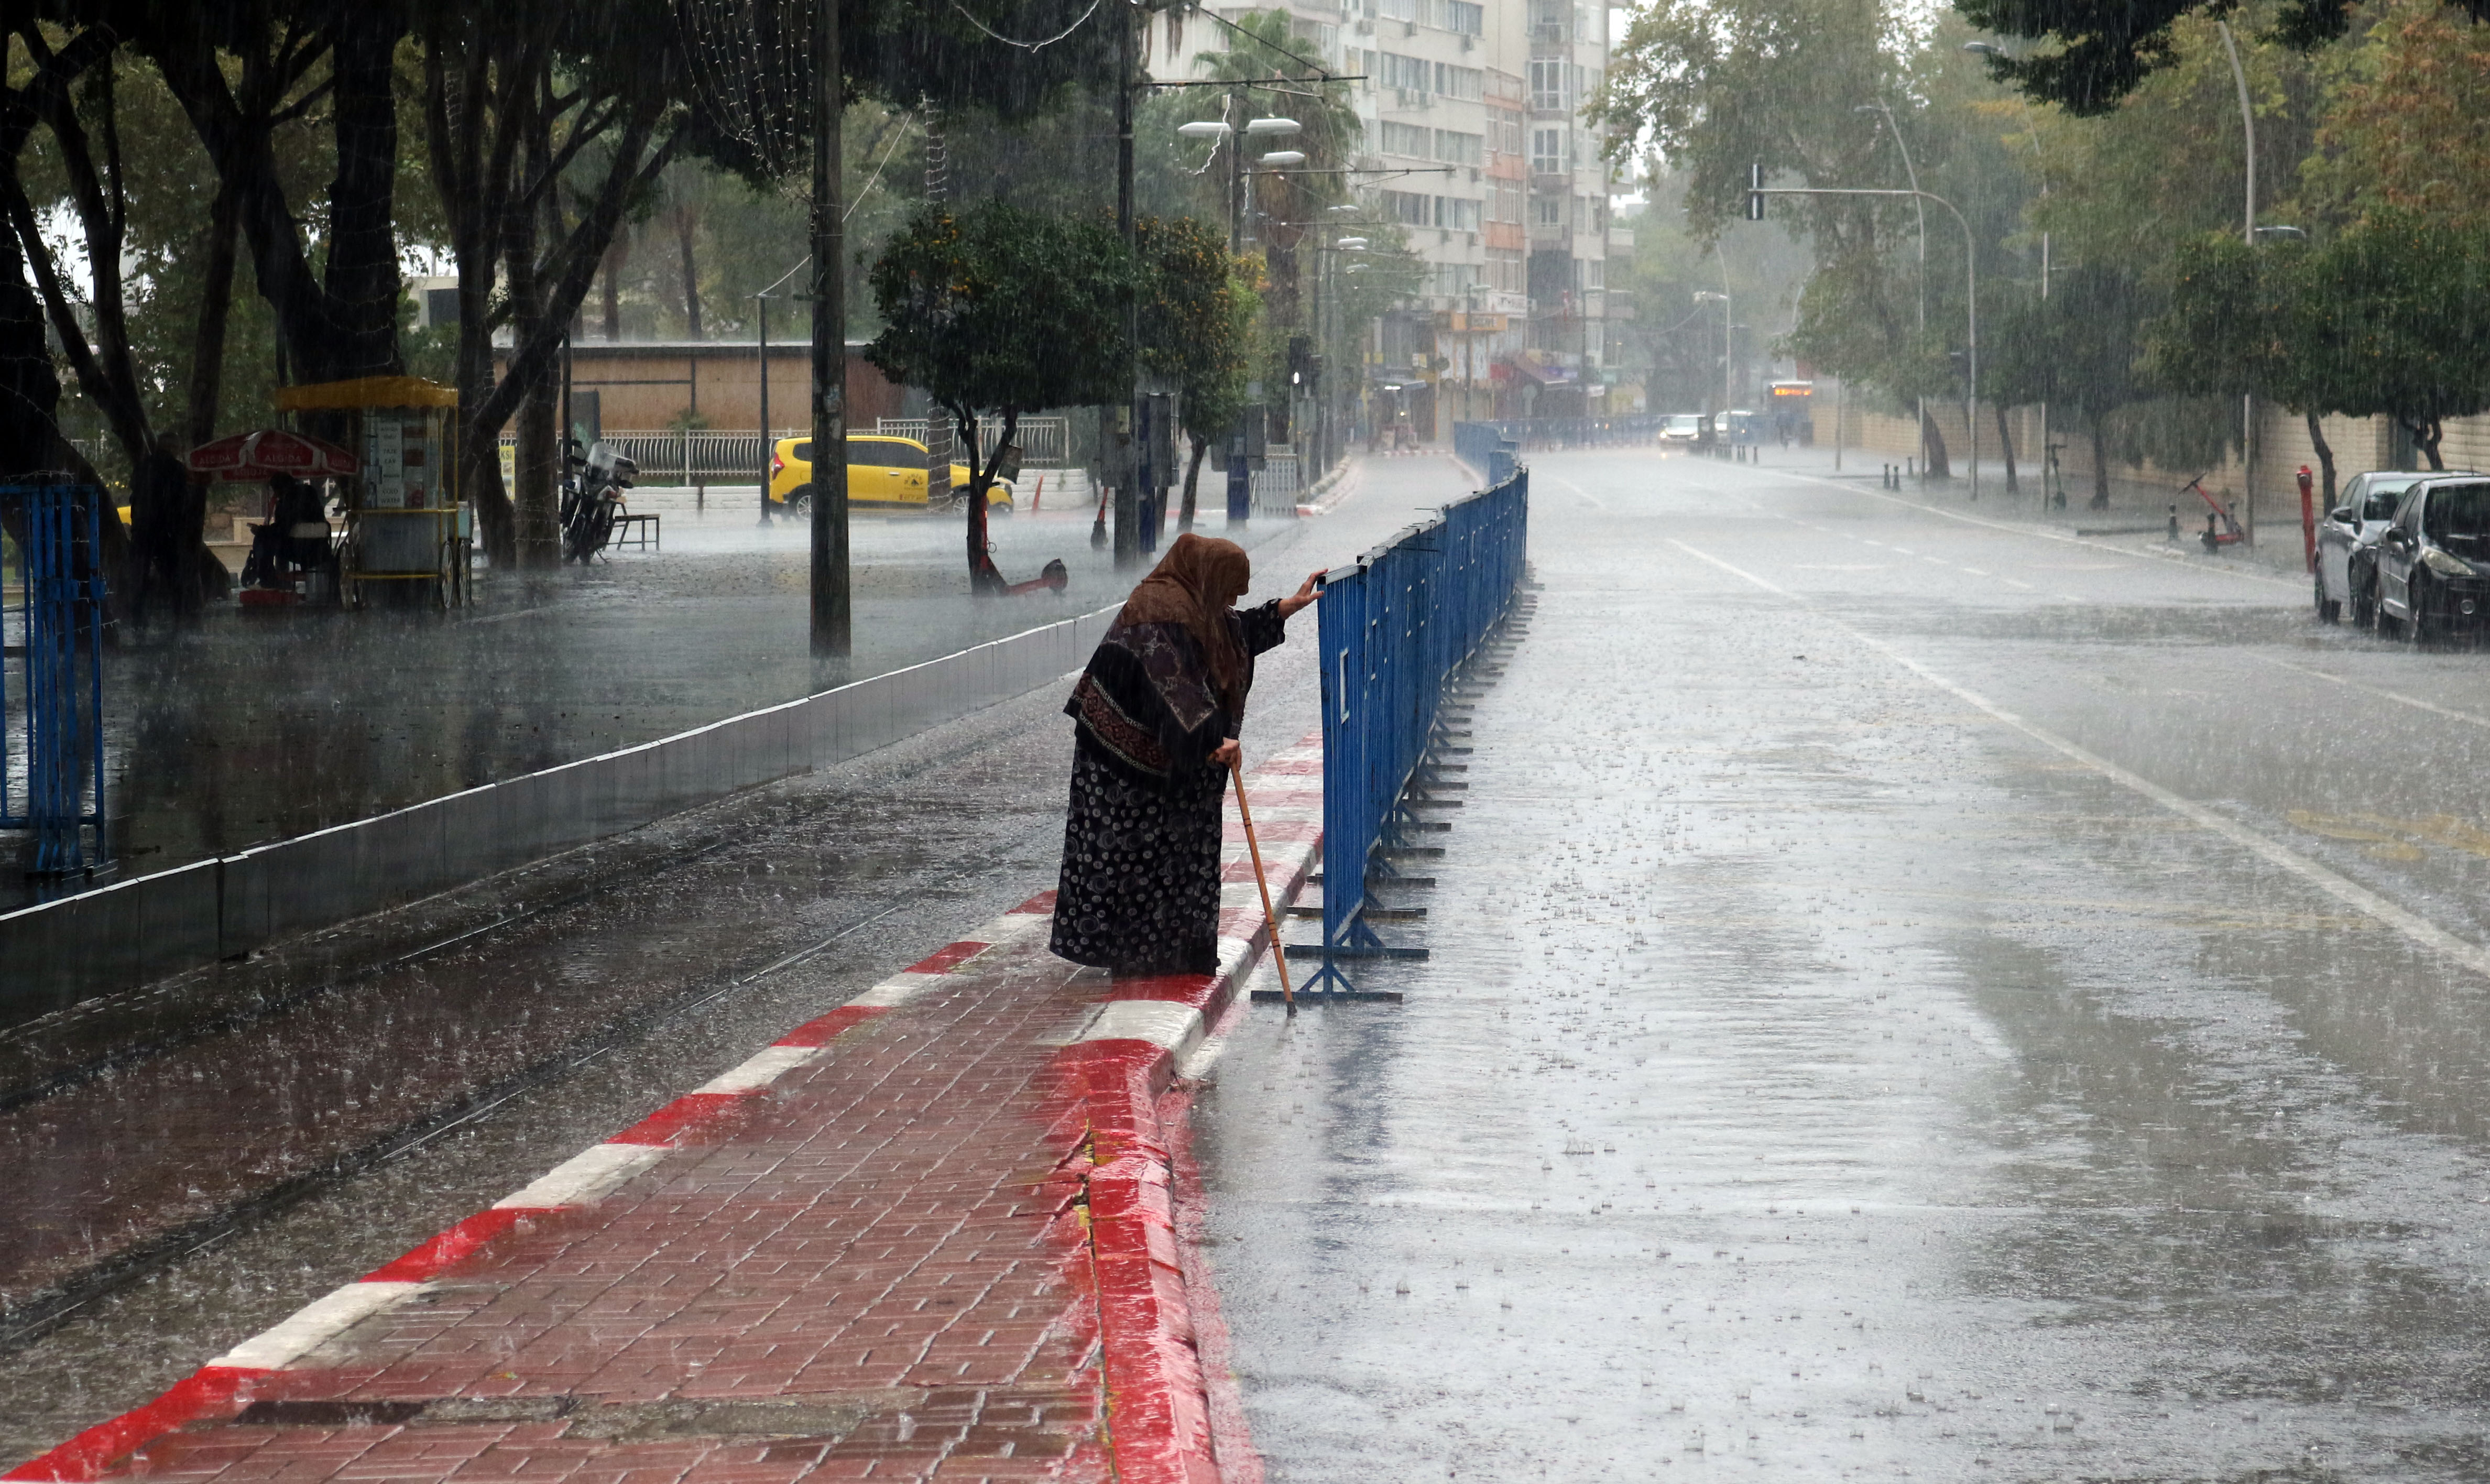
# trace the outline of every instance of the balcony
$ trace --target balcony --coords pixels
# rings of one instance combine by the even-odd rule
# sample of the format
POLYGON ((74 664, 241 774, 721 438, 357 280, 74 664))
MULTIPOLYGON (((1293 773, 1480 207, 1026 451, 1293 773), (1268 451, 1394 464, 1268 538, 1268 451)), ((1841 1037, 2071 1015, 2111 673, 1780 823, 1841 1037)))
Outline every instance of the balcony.
POLYGON ((1528 243, 1533 249, 1564 247, 1570 250, 1573 240, 1572 226, 1564 223, 1550 224, 1532 223, 1528 229, 1528 243))

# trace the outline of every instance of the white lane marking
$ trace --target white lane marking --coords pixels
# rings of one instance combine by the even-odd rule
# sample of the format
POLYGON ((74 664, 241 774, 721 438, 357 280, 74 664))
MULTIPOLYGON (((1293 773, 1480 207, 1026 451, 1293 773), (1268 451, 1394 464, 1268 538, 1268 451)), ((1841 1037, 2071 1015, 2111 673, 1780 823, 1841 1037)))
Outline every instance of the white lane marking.
POLYGON ((1075 1038, 1077 1043, 1117 1039, 1138 1039, 1159 1046, 1182 1060, 1199 1044, 1202 1031, 1202 1015, 1193 1006, 1159 1001, 1127 1000, 1107 1003, 1075 1038))
POLYGON ((1821 619, 1930 684, 2012 728, 2225 839, 2477 974, 2490 977, 2490 950, 2458 937, 2300 854, 2145 778, 2003 708, 1880 640, 1836 619, 1827 618, 1801 597, 1672 538, 1671 544, 1752 584, 1811 609, 1821 619))
POLYGON ((2000 580, 2012 587, 2027 591, 2035 591, 2035 585, 2010 577, 2001 577, 2000 580))
POLYGON ((2266 655, 2250 654, 2247 657, 2274 666, 2287 669, 2336 684, 2360 690, 2443 716, 2477 726, 2490 727, 2490 717, 2447 708, 2416 697, 2351 680, 2289 661, 2266 655))
POLYGON ((313 1301, 287 1319, 250 1338, 208 1363, 213 1366, 256 1369, 283 1369, 361 1321, 395 1306, 426 1285, 411 1282, 365 1282, 346 1285, 313 1301))
POLYGON ((520 1190, 495 1204, 496 1208, 552 1208, 588 1204, 652 1166, 668 1151, 663 1147, 605 1143, 593 1146, 549 1171, 520 1190))
POLYGON ((1534 471, 1534 476, 1562 486, 1596 509, 1605 510, 1608 508, 1575 482, 1544 471, 1534 471))
POLYGON ((1957 512, 1870 489, 1861 488, 1813 476, 1784 472, 1781 477, 1815 483, 1877 499, 1926 513, 2009 534, 2086 547, 2136 562, 2145 559, 2175 561, 2199 571, 2301 589, 2300 581, 2273 577, 2265 574, 2195 563, 2180 552, 2118 547, 2084 538, 2016 526, 1957 512))
POLYGON ((820 1054, 820 1048, 773 1046, 766 1048, 743 1062, 694 1090, 698 1093, 736 1093, 757 1091, 769 1086, 786 1073, 811 1062, 820 1054))

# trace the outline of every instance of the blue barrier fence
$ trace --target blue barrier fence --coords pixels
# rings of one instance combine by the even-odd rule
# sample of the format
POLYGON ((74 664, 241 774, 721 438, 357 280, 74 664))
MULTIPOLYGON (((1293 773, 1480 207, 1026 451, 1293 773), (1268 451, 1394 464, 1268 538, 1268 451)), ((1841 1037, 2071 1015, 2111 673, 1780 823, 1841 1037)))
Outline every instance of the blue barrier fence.
POLYGON ((11 629, 24 656, 21 696, 14 707, 9 702, 6 665, 0 665, 0 715, 8 718, 0 752, 0 829, 32 829, 37 840, 31 874, 49 879, 73 874, 101 863, 106 855, 101 656, 106 592, 100 566, 101 492, 90 487, 55 484, 0 486, 0 502, 20 511, 25 538, 17 563, 21 597, 11 629), (21 805, 9 785, 21 758, 27 789, 21 805))
POLYGON ((1495 486, 1448 505, 1435 519, 1411 527, 1327 576, 1319 616, 1324 748, 1324 885, 1322 968, 1305 986, 1309 995, 1347 990, 1338 961, 1380 956, 1388 951, 1365 920, 1370 868, 1390 869, 1376 855, 1409 845, 1404 796, 1433 743, 1440 689, 1507 611, 1520 581, 1526 550, 1529 472, 1518 468, 1495 486))

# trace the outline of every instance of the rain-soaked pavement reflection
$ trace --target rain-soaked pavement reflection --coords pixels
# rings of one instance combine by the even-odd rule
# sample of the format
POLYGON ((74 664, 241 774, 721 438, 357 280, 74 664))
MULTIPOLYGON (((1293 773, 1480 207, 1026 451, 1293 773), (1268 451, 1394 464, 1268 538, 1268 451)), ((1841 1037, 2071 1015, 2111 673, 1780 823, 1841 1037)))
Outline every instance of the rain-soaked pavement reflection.
MULTIPOLYGON (((1110 552, 1091 549, 1088 509, 1021 510, 993 523, 997 562, 1017 578, 1059 558, 1071 572, 1066 591, 994 601, 967 600, 960 517, 949 513, 855 516, 855 655, 846 661, 815 661, 806 644, 807 529, 783 519, 760 529, 750 492, 716 491, 705 511, 692 509, 688 491, 652 490, 633 504, 662 519, 661 544, 546 573, 478 573, 477 607, 456 613, 218 610, 194 630, 152 630, 116 654, 107 677, 107 763, 121 875, 143 874, 333 826, 676 733, 1096 609, 1120 596, 1110 552)), ((0 911, 33 900, 15 871, 0 871, 0 911)), ((1251 546, 1287 526, 1267 519, 1238 534, 1251 546)))
POLYGON ((1637 452, 1538 456, 1531 539, 1541 600, 1505 675, 1477 703, 1468 794, 1419 932, 1433 961, 1369 973, 1407 1004, 1256 1013, 1232 1037, 1198 1108, 1215 1270, 1254 1435, 1274 1479, 1596 1478, 2477 1479, 2490 1474, 2477 1337, 2484 1326, 2483 979, 2351 901, 2365 890, 2476 943, 2485 822, 2473 722, 2350 690, 2356 683, 2490 716, 2490 655, 2410 653, 2312 627, 2301 586, 1938 518, 1825 480, 1637 452), (2263 855, 2164 807, 2147 789, 2171 789, 2274 848, 2263 855), (2099 758, 2127 779, 2000 722, 1991 707, 2099 758))

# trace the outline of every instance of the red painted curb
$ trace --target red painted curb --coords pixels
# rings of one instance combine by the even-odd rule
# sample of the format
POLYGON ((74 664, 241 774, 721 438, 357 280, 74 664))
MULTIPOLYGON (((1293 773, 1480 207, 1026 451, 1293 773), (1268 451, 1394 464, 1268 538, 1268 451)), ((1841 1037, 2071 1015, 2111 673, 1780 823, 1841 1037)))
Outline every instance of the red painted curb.
POLYGON ((521 1220, 553 1214, 544 1208, 496 1208, 473 1214, 442 1232, 389 1264, 365 1275, 362 1282, 426 1282, 440 1275, 443 1271, 483 1250, 494 1239, 507 1233, 521 1220))
MULTIPOLYGON (((1122 1484, 1221 1484, 1209 1392, 1197 1341, 1175 1221, 1173 1143, 1159 1118, 1159 1102, 1175 1081, 1175 1054, 1148 1039, 1109 1039, 1076 1043, 1057 1053, 1070 1128, 1083 1152, 1044 1184, 1061 1189, 1063 1223, 1086 1217, 1086 1237, 1067 1236, 1071 1281, 1094 1299, 1109 1412, 1105 1449, 1084 1444, 1066 1463, 1091 1464, 1122 1484)), ((285 1374, 279 1368, 212 1365, 201 1368, 152 1401, 91 1428, 0 1475, 7 1484, 93 1484, 156 1440, 200 1420, 232 1416, 247 1405, 255 1387, 285 1374)), ((559 1217, 565 1206, 505 1206, 474 1213, 358 1281, 411 1285, 432 1281, 476 1255, 523 1221, 559 1217)), ((1222 930, 1250 946, 1231 974, 1172 975, 1121 983, 1112 999, 1179 1005, 1199 1011, 1204 1028, 1216 1024, 1234 1002, 1242 978, 1271 945, 1259 912, 1223 912, 1222 930)), ((762 1087, 746 1091, 684 1093, 603 1144, 675 1149, 730 1133, 758 1103, 762 1087)), ((844 1005, 790 1031, 773 1048, 815 1049, 889 1010, 886 1003, 844 1005)), ((993 946, 962 940, 901 972, 929 975, 949 973, 993 946)), ((1274 821, 1259 831, 1265 841, 1320 841, 1319 826, 1274 821)), ((1014 914, 1051 914, 1057 893, 1047 889, 1010 910, 1014 914)), ((1304 865, 1273 882, 1283 900, 1303 882, 1304 865)), ((1283 760, 1265 766, 1274 772, 1319 772, 1319 766, 1283 760)), ((1238 1462, 1245 1484, 1261 1477, 1248 1445, 1238 1462)), ((1242 1440, 1241 1414, 1225 1430, 1242 1440)))
POLYGON ((266 1370, 211 1366, 199 1370, 149 1403, 87 1430, 38 1458, 13 1469, 0 1478, 11 1481, 50 1481, 54 1484, 81 1484, 99 1478, 109 1467, 159 1438, 203 1417, 232 1413, 253 1384, 274 1374, 266 1370))

